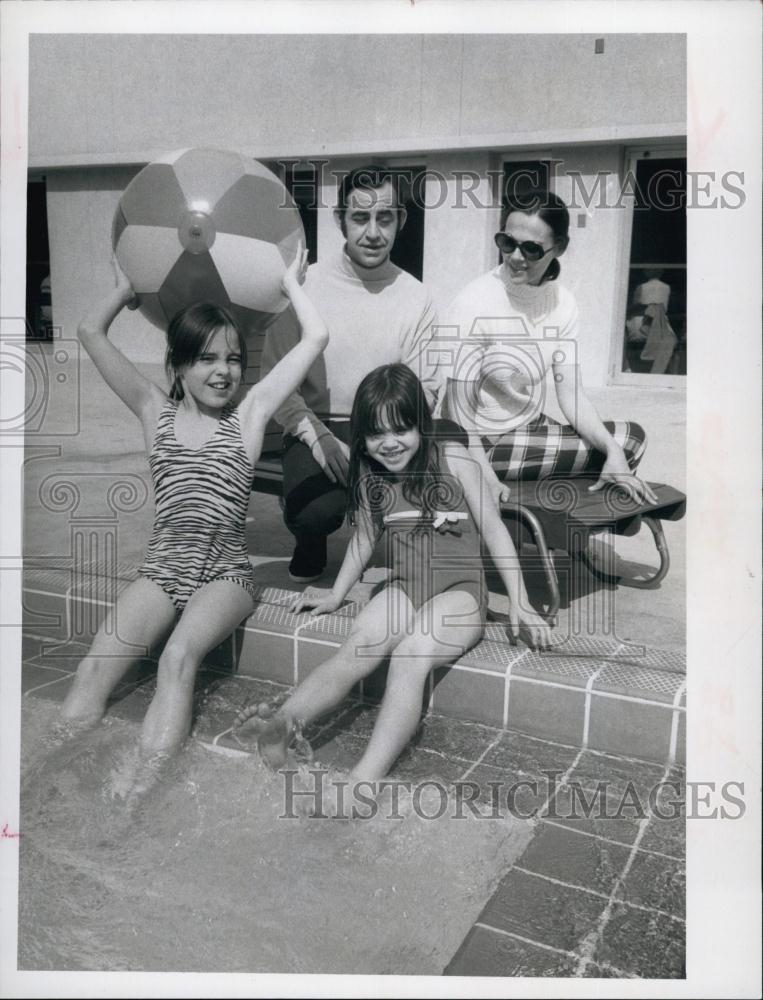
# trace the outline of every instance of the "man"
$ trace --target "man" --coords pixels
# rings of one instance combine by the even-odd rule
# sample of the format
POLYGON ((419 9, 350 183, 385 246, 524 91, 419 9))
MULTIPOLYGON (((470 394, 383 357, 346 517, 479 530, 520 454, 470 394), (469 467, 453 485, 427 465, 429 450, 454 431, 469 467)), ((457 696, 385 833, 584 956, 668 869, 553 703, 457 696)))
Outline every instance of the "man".
MULTIPOLYGON (((297 540, 288 573, 295 582, 305 583, 319 578, 327 562, 327 536, 342 525, 346 509, 345 485, 348 465, 349 418, 356 389, 365 375, 381 364, 403 362, 420 377, 430 403, 434 403, 436 390, 434 353, 427 350, 437 319, 432 297, 422 284, 390 261, 390 253, 407 217, 400 189, 404 178, 387 169, 373 165, 352 170, 340 183, 335 219, 345 239, 343 251, 309 267, 304 287, 328 326, 331 341, 302 384, 275 415, 284 430, 283 477, 285 523, 297 540)), ((299 339, 290 309, 268 330, 262 361, 262 374, 266 374, 299 339)))

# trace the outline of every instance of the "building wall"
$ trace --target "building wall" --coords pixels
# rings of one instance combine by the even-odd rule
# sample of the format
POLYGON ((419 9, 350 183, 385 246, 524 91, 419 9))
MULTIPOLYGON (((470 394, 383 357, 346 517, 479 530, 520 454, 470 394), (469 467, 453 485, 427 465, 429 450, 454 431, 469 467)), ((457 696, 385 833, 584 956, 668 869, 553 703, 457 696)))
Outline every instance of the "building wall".
MULTIPOLYGON (((121 192, 143 163, 168 149, 204 145, 234 148, 263 159, 323 157, 329 165, 318 223, 319 254, 338 248, 342 239, 331 214, 335 193, 330 170, 380 158, 425 164, 432 173, 425 224, 424 277, 442 308, 461 286, 497 262, 492 239, 499 217, 489 170, 499 170, 505 157, 563 159, 560 171, 577 170, 588 184, 600 170, 616 185, 624 146, 633 141, 658 141, 685 134, 686 45, 683 35, 608 35, 598 56, 591 35, 249 35, 36 35, 30 37, 29 163, 47 176, 53 319, 71 337, 88 301, 110 282, 110 224, 121 192), (475 177, 474 198, 457 198, 464 171, 475 177)), ((619 250, 624 211, 594 208, 573 212, 571 244, 563 260, 563 279, 577 294, 581 312, 581 347, 588 384, 606 385, 611 340, 618 317, 619 250)), ((160 364, 164 337, 137 313, 123 313, 114 324, 113 340, 133 361, 160 364)), ((563 175, 557 189, 567 194, 563 175)))
POLYGON ((208 144, 237 149, 260 158, 468 148, 681 134, 685 131, 686 49, 684 35, 608 35, 602 54, 594 54, 594 35, 70 35, 37 34, 30 37, 30 90, 29 153, 31 166, 140 162, 169 149, 208 144))
MULTIPOLYGON (((424 280, 431 289, 444 316, 449 301, 462 286, 497 263, 498 256, 492 238, 499 220, 489 171, 500 171, 507 152, 466 152, 455 154, 430 154, 424 158, 432 179, 428 182, 424 237, 424 280), (472 196, 463 194, 468 186, 472 196)), ((47 176, 53 315, 66 336, 73 336, 86 304, 112 282, 110 224, 121 193, 138 168, 97 167, 51 171, 47 176)), ((562 260, 562 279, 577 295, 581 316, 580 350, 587 384, 606 385, 611 343, 618 317, 618 275, 626 263, 618 260, 625 209, 598 207, 596 198, 589 209, 572 209, 570 246, 562 260)), ((551 149, 549 154, 563 161, 558 170, 557 192, 568 200, 573 186, 565 172, 579 173, 587 190, 591 190, 599 174, 608 174, 608 183, 617 190, 623 158, 622 147, 606 145, 551 149)), ((165 339, 140 313, 124 312, 113 325, 112 340, 132 361, 161 364, 165 339)), ((341 249, 342 238, 333 216, 336 193, 331 168, 340 166, 338 162, 324 171, 326 185, 319 193, 318 252, 321 257, 341 249)), ((341 160, 341 170, 356 164, 352 161, 341 160)))
MULTIPOLYGON (((122 192, 136 172, 135 168, 99 168, 52 171, 46 177, 51 270, 51 288, 54 325, 61 328, 64 337, 75 337, 77 326, 89 303, 107 290, 114 280, 111 265, 111 223, 122 192)), ((160 362, 163 355, 163 335, 137 312, 124 311, 114 322, 110 336, 116 346, 132 360, 142 362, 160 362)))

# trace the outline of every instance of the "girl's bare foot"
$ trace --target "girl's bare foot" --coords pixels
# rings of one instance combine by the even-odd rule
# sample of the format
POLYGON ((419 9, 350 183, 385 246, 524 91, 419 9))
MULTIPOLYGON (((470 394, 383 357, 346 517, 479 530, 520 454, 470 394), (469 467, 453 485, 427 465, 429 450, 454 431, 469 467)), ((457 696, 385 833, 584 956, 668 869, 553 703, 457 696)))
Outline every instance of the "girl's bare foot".
POLYGON ((292 735, 293 727, 287 715, 281 711, 275 712, 272 705, 266 702, 249 704, 237 714, 233 729, 233 736, 243 745, 251 745, 251 740, 256 739, 259 752, 265 764, 273 770, 277 770, 286 763, 288 746, 292 735))
POLYGON ((62 725, 78 725, 94 727, 100 722, 105 712, 108 698, 99 693, 93 691, 86 677, 78 670, 61 707, 60 718, 62 725))
POLYGON ((91 731, 100 725, 102 719, 102 715, 94 715, 89 718, 68 719, 64 718, 55 725, 51 731, 47 742, 52 746, 59 746, 83 734, 91 731))
POLYGON ((277 770, 286 764, 288 747, 292 733, 292 725, 287 715, 283 712, 279 712, 271 718, 263 721, 257 740, 258 750, 263 761, 271 770, 277 770))
POLYGON ((252 741, 258 738, 264 724, 270 720, 275 713, 275 709, 270 702, 250 702, 237 713, 232 729, 232 734, 235 739, 244 746, 250 746, 252 741))

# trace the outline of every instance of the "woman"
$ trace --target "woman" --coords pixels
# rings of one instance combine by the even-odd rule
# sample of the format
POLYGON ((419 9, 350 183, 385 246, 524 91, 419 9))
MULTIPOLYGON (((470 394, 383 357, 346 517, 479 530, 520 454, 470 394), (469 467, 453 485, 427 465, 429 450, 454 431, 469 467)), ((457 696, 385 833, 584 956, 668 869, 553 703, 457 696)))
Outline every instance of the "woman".
POLYGON ((646 447, 644 430, 633 422, 603 422, 584 392, 577 358, 578 310, 574 295, 557 280, 561 270, 559 260, 569 244, 569 213, 562 199, 542 188, 521 192, 503 209, 501 229, 494 237, 504 259, 501 265, 467 285, 451 304, 448 325, 458 325, 461 342, 445 394, 444 414, 456 420, 470 432, 470 450, 480 460, 495 499, 507 500, 510 493, 502 481, 572 475, 598 475, 590 490, 601 490, 607 482, 617 482, 637 502, 657 502, 653 490, 634 473, 646 447), (547 370, 552 370, 557 402, 568 424, 563 425, 544 414, 547 370))

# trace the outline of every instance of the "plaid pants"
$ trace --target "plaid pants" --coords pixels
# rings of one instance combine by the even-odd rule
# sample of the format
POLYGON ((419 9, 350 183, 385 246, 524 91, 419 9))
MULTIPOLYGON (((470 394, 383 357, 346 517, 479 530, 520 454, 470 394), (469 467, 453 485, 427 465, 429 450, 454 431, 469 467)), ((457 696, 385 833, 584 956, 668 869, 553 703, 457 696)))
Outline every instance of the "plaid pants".
MULTIPOLYGON (((535 480, 553 477, 587 475, 600 473, 605 457, 603 453, 587 445, 571 425, 563 425, 549 417, 542 415, 526 426, 497 438, 482 439, 490 461, 500 480, 535 480)), ((646 433, 639 424, 626 421, 609 422, 603 425, 622 448, 631 471, 635 470, 642 458, 646 448, 646 433)))

